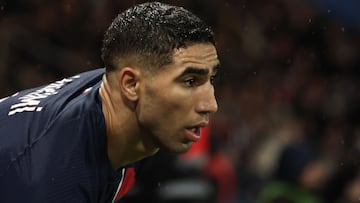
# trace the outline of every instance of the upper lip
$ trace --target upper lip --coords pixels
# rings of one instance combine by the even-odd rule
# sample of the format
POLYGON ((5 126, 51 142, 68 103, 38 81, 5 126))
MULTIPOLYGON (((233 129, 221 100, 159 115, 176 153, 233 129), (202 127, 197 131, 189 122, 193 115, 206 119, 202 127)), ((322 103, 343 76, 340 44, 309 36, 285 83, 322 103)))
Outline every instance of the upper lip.
POLYGON ((200 122, 195 125, 188 127, 189 128, 203 128, 207 126, 209 122, 207 121, 203 121, 201 122, 200 122))

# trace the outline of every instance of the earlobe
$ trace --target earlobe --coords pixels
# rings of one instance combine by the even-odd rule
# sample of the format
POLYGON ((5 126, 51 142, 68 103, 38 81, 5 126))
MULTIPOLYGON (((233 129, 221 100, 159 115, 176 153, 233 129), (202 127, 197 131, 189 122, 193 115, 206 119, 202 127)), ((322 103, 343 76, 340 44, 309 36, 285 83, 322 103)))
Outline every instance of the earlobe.
POLYGON ((122 93, 128 100, 132 101, 136 101, 138 98, 139 79, 140 73, 136 68, 130 67, 125 67, 120 71, 119 80, 120 89, 122 93))

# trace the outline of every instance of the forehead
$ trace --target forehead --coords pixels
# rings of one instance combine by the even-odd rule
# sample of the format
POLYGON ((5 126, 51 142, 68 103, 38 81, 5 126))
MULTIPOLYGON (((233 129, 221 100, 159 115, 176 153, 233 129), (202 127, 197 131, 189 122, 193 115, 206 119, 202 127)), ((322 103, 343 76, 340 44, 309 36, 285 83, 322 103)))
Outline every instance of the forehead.
POLYGON ((212 68, 218 65, 219 62, 216 49, 214 45, 210 44, 195 44, 182 48, 181 48, 174 50, 173 59, 173 61, 175 65, 186 66, 192 66, 204 68, 212 68))

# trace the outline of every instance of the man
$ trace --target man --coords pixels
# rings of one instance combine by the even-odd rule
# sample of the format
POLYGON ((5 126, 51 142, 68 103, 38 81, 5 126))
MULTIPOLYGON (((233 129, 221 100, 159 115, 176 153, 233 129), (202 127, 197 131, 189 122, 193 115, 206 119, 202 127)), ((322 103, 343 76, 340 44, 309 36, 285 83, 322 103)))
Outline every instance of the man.
POLYGON ((210 114, 217 110, 217 104, 214 95, 213 81, 219 64, 215 47, 213 32, 203 21, 185 9, 160 3, 155 2, 137 5, 119 14, 107 30, 103 43, 102 56, 106 68, 94 70, 41 87, 22 91, 0 101, 0 202, 115 202, 131 187, 133 176, 138 169, 143 158, 153 155, 160 149, 177 153, 185 152, 190 149, 192 143, 200 140, 200 129, 208 124, 210 114))

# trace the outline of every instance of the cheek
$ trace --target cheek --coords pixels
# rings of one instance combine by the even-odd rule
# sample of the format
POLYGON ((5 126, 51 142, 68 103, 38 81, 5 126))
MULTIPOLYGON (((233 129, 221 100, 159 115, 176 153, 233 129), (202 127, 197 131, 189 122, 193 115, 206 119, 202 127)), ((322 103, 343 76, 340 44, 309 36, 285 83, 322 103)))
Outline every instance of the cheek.
POLYGON ((191 101, 181 92, 173 91, 169 88, 156 91, 149 91, 147 95, 143 98, 141 110, 139 115, 140 121, 145 130, 150 133, 150 134, 157 146, 167 151, 179 153, 187 151, 190 147, 192 143, 184 143, 184 138, 185 136, 183 131, 185 126, 192 122, 191 116, 191 101))
POLYGON ((158 121, 159 120, 163 125, 167 125, 163 127, 169 127, 174 126, 172 127, 177 127, 178 124, 181 123, 181 120, 185 119, 186 115, 185 103, 180 100, 181 99, 175 100, 173 98, 165 97, 158 101, 157 106, 158 106, 157 110, 152 113, 157 114, 158 121))
POLYGON ((184 128, 193 123, 193 117, 191 113, 191 102, 189 99, 185 99, 182 95, 177 92, 168 91, 166 92, 160 91, 155 93, 154 93, 147 99, 148 103, 144 104, 145 112, 142 116, 142 124, 145 128, 145 130, 149 132, 151 137, 153 138, 159 147, 164 149, 168 151, 178 152, 182 152, 190 147, 188 143, 184 143, 185 137, 184 128))
POLYGON ((176 112, 182 109, 182 105, 181 98, 177 95, 172 93, 172 91, 166 91, 163 89, 147 89, 146 93, 141 100, 139 104, 140 109, 139 110, 139 117, 140 121, 146 123, 153 124, 159 123, 165 125, 165 123, 171 122, 172 120, 176 119, 176 112))

